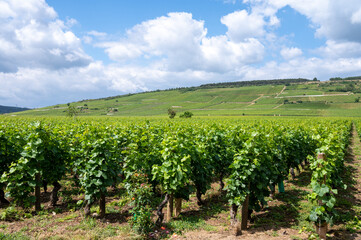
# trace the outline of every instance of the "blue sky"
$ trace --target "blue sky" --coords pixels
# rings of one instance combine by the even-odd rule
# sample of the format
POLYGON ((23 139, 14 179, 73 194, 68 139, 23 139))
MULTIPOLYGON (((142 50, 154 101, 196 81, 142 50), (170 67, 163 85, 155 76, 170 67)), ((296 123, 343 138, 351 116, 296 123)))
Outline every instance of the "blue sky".
POLYGON ((13 105, 29 107, 39 107, 87 99, 151 90, 229 81, 288 78, 316 78, 327 81, 330 77, 339 77, 361 75, 361 2, 357 0, 342 1, 338 0, 262 0, 174 0, 168 1, 150 0, 75 0, 0 0, 0 86, 0 105, 13 105))

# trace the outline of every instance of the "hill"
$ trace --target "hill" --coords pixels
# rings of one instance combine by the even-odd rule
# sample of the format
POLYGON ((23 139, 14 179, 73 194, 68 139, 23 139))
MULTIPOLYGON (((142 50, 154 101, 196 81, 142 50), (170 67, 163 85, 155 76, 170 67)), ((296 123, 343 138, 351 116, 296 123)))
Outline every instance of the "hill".
POLYGON ((25 111, 30 109, 28 108, 22 108, 18 107, 4 106, 0 105, 0 114, 2 114, 16 112, 25 111))
MULTIPOLYGON (((208 84, 194 87, 164 90, 117 96, 91 100, 87 100, 71 103, 71 106, 75 106, 81 116, 109 115, 114 116, 166 116, 168 108, 172 108, 176 111, 178 116, 185 111, 191 111, 196 116, 231 116, 254 115, 308 116, 356 116, 361 117, 361 79, 334 79, 330 81, 323 82, 304 79, 282 79, 280 80, 254 81, 208 84)), ((65 115, 67 104, 53 106, 16 113, 20 115, 33 115, 40 116, 49 115, 56 116, 65 115)))

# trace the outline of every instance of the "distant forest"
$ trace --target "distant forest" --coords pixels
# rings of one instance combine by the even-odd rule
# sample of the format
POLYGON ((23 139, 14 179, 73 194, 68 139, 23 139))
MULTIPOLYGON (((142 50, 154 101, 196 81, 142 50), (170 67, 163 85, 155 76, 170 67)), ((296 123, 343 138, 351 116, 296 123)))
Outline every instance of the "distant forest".
POLYGON ((330 81, 334 81, 347 80, 361 80, 361 76, 356 76, 352 77, 348 77, 344 78, 338 77, 330 78, 330 81))
POLYGON ((205 84, 198 87, 199 88, 223 88, 251 86, 271 85, 286 85, 292 83, 298 83, 310 81, 317 81, 317 79, 311 80, 302 78, 298 78, 296 79, 284 79, 264 80, 242 81, 234 82, 215 83, 209 84, 205 84))
POLYGON ((0 105, 0 114, 10 113, 14 112, 18 112, 27 110, 31 110, 28 108, 12 107, 8 106, 4 106, 0 105))

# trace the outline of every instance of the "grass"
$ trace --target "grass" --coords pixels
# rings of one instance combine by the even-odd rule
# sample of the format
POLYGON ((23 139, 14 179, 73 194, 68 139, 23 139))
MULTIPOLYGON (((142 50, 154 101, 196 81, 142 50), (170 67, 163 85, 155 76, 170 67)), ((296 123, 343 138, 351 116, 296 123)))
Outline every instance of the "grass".
POLYGON ((0 239, 3 240, 30 240, 31 238, 26 235, 22 233, 13 233, 9 234, 0 232, 0 239))
MULTIPOLYGON (((274 85, 254 86, 231 88, 221 88, 188 90, 186 89, 150 92, 131 95, 124 95, 108 99, 88 100, 72 103, 79 111, 79 115, 84 116, 162 116, 167 117, 167 108, 173 108, 178 112, 177 116, 186 111, 190 111, 197 116, 232 116, 255 115, 328 116, 354 116, 361 117, 361 103, 355 103, 356 97, 361 97, 360 93, 335 92, 335 90, 345 86, 343 82, 337 83, 320 82, 311 84, 292 84, 286 87, 285 91, 277 97, 283 88, 283 85, 274 85), (296 104, 286 104, 274 109, 278 105, 282 104, 285 99, 291 102, 300 102, 296 104), (321 97, 315 95, 326 95, 321 97)), ((17 115, 50 116, 65 116, 65 111, 67 108, 67 104, 58 104, 60 105, 51 106, 13 114, 17 115)), ((361 83, 357 82, 355 86, 355 91, 361 91, 361 83)))
POLYGON ((205 228, 211 231, 216 229, 215 227, 207 225, 204 219, 202 219, 197 216, 181 216, 180 218, 167 224, 168 227, 176 232, 180 234, 180 233, 195 230, 203 228, 201 229, 204 229, 205 228))
POLYGON ((68 215, 67 215, 62 218, 57 219, 56 221, 59 222, 72 221, 78 217, 79 215, 76 213, 72 213, 68 215))

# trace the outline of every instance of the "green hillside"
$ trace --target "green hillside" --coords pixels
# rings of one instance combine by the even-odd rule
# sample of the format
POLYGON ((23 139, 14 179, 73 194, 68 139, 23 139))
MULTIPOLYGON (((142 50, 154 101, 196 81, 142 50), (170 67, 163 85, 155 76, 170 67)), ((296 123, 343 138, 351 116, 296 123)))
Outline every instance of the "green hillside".
MULTIPOLYGON (((172 108, 177 111, 177 116, 186 111, 190 111, 196 116, 229 116, 254 115, 309 116, 356 116, 361 117, 361 104, 359 100, 361 96, 361 80, 336 80, 324 82, 316 81, 292 80, 253 81, 232 83, 210 84, 198 87, 184 88, 125 95, 93 100, 85 100, 69 104, 76 107, 80 116, 112 115, 117 116, 166 116, 168 108, 172 108)), ((58 116, 66 114, 67 104, 59 104, 59 105, 41 108, 18 113, 16 115, 49 115, 58 116)))

